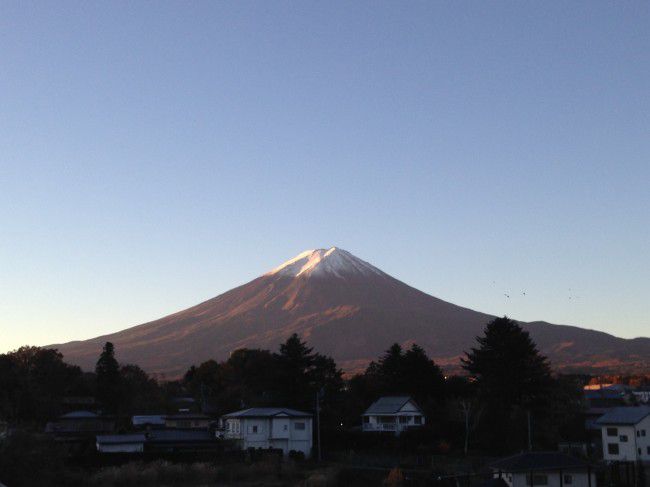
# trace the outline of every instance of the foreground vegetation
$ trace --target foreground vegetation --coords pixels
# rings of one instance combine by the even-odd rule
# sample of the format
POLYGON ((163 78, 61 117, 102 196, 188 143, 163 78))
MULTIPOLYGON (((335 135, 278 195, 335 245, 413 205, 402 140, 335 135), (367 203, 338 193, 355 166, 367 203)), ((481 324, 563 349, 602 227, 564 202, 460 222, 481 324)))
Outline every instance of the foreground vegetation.
MULTIPOLYGON (((172 411, 172 398, 191 395, 205 412, 217 416, 243 407, 264 406, 283 406, 312 411, 318 399, 321 410, 322 443, 325 459, 334 460, 370 452, 398 459, 404 455, 497 455, 529 448, 554 449, 560 440, 581 440, 586 438, 581 419, 583 377, 552 375, 548 361, 537 350, 529 335, 514 322, 504 317, 487 324, 484 333, 462 361, 466 376, 445 377, 439 368, 416 343, 405 349, 395 343, 361 374, 345 379, 332 358, 316 353, 295 335, 282 344, 277 352, 247 349, 234 351, 226 362, 211 360, 190 368, 181 380, 159 383, 135 365, 118 365, 113 344, 106 343, 94 373, 83 372, 77 367, 67 364, 56 350, 25 347, 0 356, 0 418, 22 431, 41 432, 45 421, 53 419, 65 410, 65 398, 72 396, 93 396, 103 411, 121 418, 121 428, 127 428, 130 415, 172 411), (427 415, 427 426, 396 438, 360 434, 361 413, 375 400, 382 395, 411 395, 427 415)), ((0 481, 15 480, 10 486, 33 485, 28 478, 41 476, 41 484, 54 485, 52 477, 60 479, 74 474, 74 470, 49 439, 23 433, 13 435, 0 446, 0 481)), ((109 467, 83 474, 85 481, 100 485, 112 478, 110 485, 121 485, 117 479, 137 477, 133 484, 173 482, 173 476, 183 471, 185 479, 197 477, 197 482, 243 481, 231 467, 203 464, 188 465, 156 464, 152 465, 109 467)))

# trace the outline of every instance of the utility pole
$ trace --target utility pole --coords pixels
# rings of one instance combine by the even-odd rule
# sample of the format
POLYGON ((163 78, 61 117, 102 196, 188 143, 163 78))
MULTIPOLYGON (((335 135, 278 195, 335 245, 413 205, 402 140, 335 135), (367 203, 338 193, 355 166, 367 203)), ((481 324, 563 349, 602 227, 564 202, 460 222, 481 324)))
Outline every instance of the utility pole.
POLYGON ((319 463, 322 461, 321 446, 320 423, 320 392, 322 391, 318 391, 315 396, 316 404, 316 413, 317 435, 317 459, 319 463))
POLYGON ((532 445, 531 426, 531 417, 530 410, 528 410, 527 413, 528 436, 528 450, 532 452, 532 445))

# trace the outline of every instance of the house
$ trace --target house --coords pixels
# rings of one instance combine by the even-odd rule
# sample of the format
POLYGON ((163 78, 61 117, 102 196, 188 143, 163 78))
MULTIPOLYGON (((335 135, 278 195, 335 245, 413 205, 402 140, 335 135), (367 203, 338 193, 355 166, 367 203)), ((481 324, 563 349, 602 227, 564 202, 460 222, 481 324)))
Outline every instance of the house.
POLYGON ((616 408, 603 415, 597 422, 601 428, 603 449, 603 458, 607 461, 641 462, 650 463, 650 406, 638 406, 634 407, 622 407, 616 408))
POLYGON ((637 402, 643 404, 650 404, 650 388, 645 387, 643 388, 639 388, 633 391, 632 392, 637 402))
POLYGON ((53 435, 57 441, 75 441, 89 438, 92 440, 98 434, 110 433, 115 430, 116 422, 115 418, 111 416, 104 416, 88 411, 74 411, 61 416, 55 421, 46 423, 45 432, 53 435))
POLYGON ((586 461, 558 452, 525 452, 501 459, 489 465, 493 473, 493 477, 502 480, 510 487, 531 487, 535 486, 556 487, 596 487, 596 477, 591 465, 586 461))
POLYGON ((585 385, 584 394, 586 409, 584 413, 585 428, 590 432, 595 439, 600 437, 600 427, 596 421, 604 414, 616 408, 628 405, 625 391, 618 387, 608 386, 604 386, 596 388, 585 385))
POLYGON ((222 430, 220 434, 223 438, 235 440, 241 449, 256 448, 268 448, 281 449, 286 456, 292 451, 302 452, 306 457, 310 457, 312 446, 312 414, 287 408, 277 408, 250 408, 224 415, 221 419, 222 430))
POLYGON ((145 434, 122 434, 118 435, 98 435, 96 438, 96 443, 97 451, 104 453, 142 453, 144 450, 144 445, 146 441, 146 437, 145 434))
POLYGON ((147 441, 145 445, 145 451, 152 451, 169 453, 174 452, 187 452, 210 451, 219 450, 223 448, 223 442, 218 440, 213 431, 207 429, 203 430, 196 429, 186 430, 181 430, 165 429, 163 430, 153 430, 147 433, 147 441))
POLYGON ((408 429, 420 427, 425 424, 425 417, 422 410, 410 396, 385 396, 374 402, 362 415, 362 431, 367 432, 390 432, 397 435, 408 429))
POLYGON ((165 415, 136 415, 132 417, 132 425, 137 429, 141 429, 164 428, 166 423, 165 415))
POLYGON ((169 415, 164 417, 165 425, 166 428, 186 429, 207 429, 213 421, 209 416, 201 413, 182 412, 177 414, 169 415))
POLYGON ((127 453, 160 452, 168 453, 177 452, 192 452, 221 450, 224 446, 209 430, 186 430, 170 429, 168 430, 155 430, 144 433, 113 435, 98 435, 96 439, 97 450, 102 453, 127 453))

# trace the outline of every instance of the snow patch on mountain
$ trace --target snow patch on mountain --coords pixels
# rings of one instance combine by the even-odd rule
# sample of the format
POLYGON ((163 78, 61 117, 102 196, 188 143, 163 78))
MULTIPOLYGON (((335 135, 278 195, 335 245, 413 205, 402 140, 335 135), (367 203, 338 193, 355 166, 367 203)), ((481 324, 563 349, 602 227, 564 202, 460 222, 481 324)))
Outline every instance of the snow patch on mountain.
POLYGON ((341 278, 351 274, 372 275, 384 275, 384 273, 375 267, 344 250, 336 247, 332 247, 329 249, 321 249, 307 250, 301 253, 264 275, 279 275, 291 277, 297 277, 302 275, 317 276, 333 276, 341 278))

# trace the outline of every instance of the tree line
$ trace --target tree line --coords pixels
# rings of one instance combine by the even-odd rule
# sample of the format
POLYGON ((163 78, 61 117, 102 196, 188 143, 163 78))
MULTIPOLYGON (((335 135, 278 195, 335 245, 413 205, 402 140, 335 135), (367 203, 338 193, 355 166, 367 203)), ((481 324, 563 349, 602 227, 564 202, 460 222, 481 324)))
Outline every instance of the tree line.
POLYGON ((427 417, 427 427, 412 435, 430 443, 446 443, 459 450, 477 449, 494 452, 521 450, 531 444, 536 447, 555 446, 559 438, 584 435, 580 421, 582 383, 574 377, 554 375, 546 358, 540 354, 528 333, 512 320, 505 317, 495 319, 486 325, 484 332, 462 359, 463 375, 445 377, 440 367, 415 343, 406 349, 395 343, 362 373, 346 378, 331 357, 317 353, 295 334, 282 343, 277 352, 258 349, 235 350, 226 361, 210 360, 189 368, 180 380, 160 383, 134 364, 119 365, 113 344, 106 343, 93 372, 84 372, 78 367, 66 364, 57 350, 25 347, 0 356, 0 419, 25 423, 39 423, 54 418, 64 410, 64 397, 93 395, 104 412, 123 416, 170 411, 171 398, 181 395, 191 395, 206 413, 218 415, 245 407, 280 406, 313 411, 318 400, 320 406, 324 442, 350 442, 343 436, 359 428, 363 411, 377 398, 387 395, 410 395, 421 406, 427 417))

